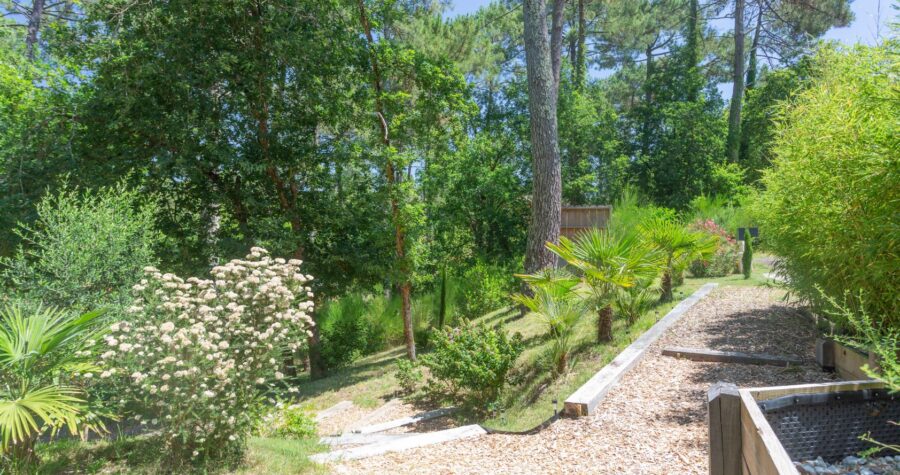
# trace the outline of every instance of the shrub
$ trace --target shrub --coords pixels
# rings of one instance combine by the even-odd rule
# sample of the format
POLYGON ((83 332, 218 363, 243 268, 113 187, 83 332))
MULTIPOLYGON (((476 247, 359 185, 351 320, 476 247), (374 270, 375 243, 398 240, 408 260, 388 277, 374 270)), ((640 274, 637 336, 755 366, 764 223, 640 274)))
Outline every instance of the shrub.
POLYGON ((307 312, 312 310, 311 293, 305 285, 311 278, 300 273, 298 260, 271 259, 263 248, 253 248, 245 260, 233 260, 226 265, 213 268, 211 281, 192 278, 185 280, 150 267, 145 269, 146 276, 134 289, 137 299, 129 311, 131 319, 113 324, 104 339, 110 349, 101 355, 107 367, 100 377, 121 377, 123 401, 132 403, 137 418, 158 423, 173 461, 177 463, 197 463, 239 454, 243 451, 246 436, 258 423, 262 413, 262 399, 283 376, 279 371, 282 355, 289 350, 296 350, 309 334, 312 321, 307 312))
POLYGON ((500 330, 490 328, 482 324, 463 322, 460 327, 443 329, 435 332, 432 337, 433 351, 420 358, 421 363, 430 370, 429 390, 435 396, 441 398, 449 398, 477 410, 492 406, 497 400, 506 382, 508 373, 517 357, 521 354, 523 347, 521 335, 517 333, 512 338, 500 330))
POLYGON ((509 295, 515 284, 508 271, 500 267, 489 265, 479 261, 464 272, 463 279, 466 286, 462 298, 462 314, 469 318, 476 318, 507 305, 509 301, 509 295))
POLYGON ((357 359, 381 348, 382 342, 379 333, 382 329, 371 322, 364 313, 366 307, 362 305, 362 301, 349 298, 344 300, 332 303, 340 309, 330 308, 327 314, 330 318, 324 318, 320 328, 320 346, 321 356, 327 368, 338 368, 351 363, 357 359), (360 306, 352 310, 351 305, 358 302, 360 306))
POLYGON ((900 200, 900 175, 899 171, 900 143, 897 139, 897 118, 900 114, 900 101, 896 100, 896 41, 876 47, 856 46, 849 50, 823 48, 816 56, 812 83, 783 106, 779 117, 774 148, 774 166, 765 173, 762 181, 766 188, 755 205, 755 211, 766 234, 766 243, 781 259, 782 270, 796 293, 820 309, 828 305, 815 287, 820 286, 826 296, 841 298, 845 289, 862 289, 867 297, 863 309, 878 327, 897 327, 900 323, 900 250, 897 235, 897 204, 900 200))
POLYGON ((275 410, 271 412, 263 418, 260 424, 259 435, 265 437, 272 437, 288 439, 308 439, 317 436, 317 424, 313 415, 298 404, 287 405, 279 401, 276 405, 275 410))
POLYGON ((409 394, 414 393, 418 385, 424 379, 420 368, 417 367, 416 363, 404 358, 396 359, 397 367, 397 371, 395 376, 403 392, 409 394))
POLYGON ((14 257, 0 260, 2 279, 17 297, 54 306, 82 311, 97 307, 110 307, 115 315, 131 298, 129 290, 141 277, 143 266, 155 264, 154 249, 163 237, 155 230, 154 203, 148 202, 136 191, 119 186, 91 191, 80 191, 76 189, 64 189, 54 195, 46 195, 37 206, 37 220, 31 225, 20 224, 16 232, 23 241, 14 257))

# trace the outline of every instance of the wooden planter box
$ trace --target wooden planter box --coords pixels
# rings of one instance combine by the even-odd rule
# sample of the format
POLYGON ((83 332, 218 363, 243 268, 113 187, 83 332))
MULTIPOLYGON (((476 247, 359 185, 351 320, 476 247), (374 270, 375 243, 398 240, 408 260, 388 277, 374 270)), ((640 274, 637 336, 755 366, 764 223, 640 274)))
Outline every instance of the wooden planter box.
POLYGON ((878 367, 878 360, 872 353, 866 353, 833 340, 820 340, 817 344, 817 361, 821 367, 832 369, 843 379, 848 380, 861 380, 870 378, 860 369, 866 365, 873 369, 878 367))
POLYGON ((832 393, 884 388, 883 382, 874 380, 856 381, 743 389, 737 389, 734 385, 718 383, 710 389, 709 396, 710 475, 799 475, 793 462, 758 405, 761 402, 791 395, 832 393))

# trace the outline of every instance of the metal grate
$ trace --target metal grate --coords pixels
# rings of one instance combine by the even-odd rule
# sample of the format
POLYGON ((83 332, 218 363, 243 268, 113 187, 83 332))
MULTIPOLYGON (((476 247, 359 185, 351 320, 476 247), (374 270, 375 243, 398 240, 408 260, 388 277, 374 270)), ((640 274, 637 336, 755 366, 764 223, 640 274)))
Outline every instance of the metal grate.
POLYGON ((872 447, 872 444, 860 440, 858 436, 870 433, 873 439, 886 444, 900 444, 900 427, 889 422, 900 422, 900 395, 890 395, 884 390, 862 390, 845 392, 813 394, 799 394, 760 402, 759 406, 787 452, 793 460, 809 460, 820 456, 828 462, 833 463, 872 447))

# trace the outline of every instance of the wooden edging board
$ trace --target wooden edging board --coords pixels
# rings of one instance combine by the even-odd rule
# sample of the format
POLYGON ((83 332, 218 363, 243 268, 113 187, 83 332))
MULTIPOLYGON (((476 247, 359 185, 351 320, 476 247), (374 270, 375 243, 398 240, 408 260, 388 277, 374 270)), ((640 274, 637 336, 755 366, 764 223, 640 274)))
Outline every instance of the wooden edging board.
POLYGON ((795 475, 799 473, 759 407, 758 402, 795 394, 816 394, 878 388, 883 387, 883 383, 875 380, 856 381, 742 389, 739 392, 741 403, 741 454, 744 475, 795 475))
POLYGON ((687 298, 682 301, 654 325, 622 351, 615 359, 605 366, 583 385, 565 400, 564 411, 569 416, 579 417, 591 414, 608 392, 621 378, 632 367, 642 358, 646 351, 664 332, 681 318, 686 311, 717 287, 718 283, 707 283, 687 298))
POLYGON ((769 365, 785 367, 793 365, 800 365, 804 362, 799 359, 775 355, 746 353, 742 352, 722 351, 699 348, 667 347, 662 350, 662 355, 678 358, 684 358, 692 361, 732 363, 760 365, 769 365))

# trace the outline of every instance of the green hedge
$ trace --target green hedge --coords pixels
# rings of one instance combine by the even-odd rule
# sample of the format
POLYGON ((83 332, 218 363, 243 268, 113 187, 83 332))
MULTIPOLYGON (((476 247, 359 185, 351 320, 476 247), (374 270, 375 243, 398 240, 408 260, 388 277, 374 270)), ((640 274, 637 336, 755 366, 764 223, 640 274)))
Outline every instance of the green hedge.
POLYGON ((900 263, 898 259, 898 215, 900 208, 900 146, 897 47, 895 42, 877 47, 858 46, 851 49, 824 48, 816 55, 814 84, 783 106, 778 122, 774 166, 763 175, 765 190, 754 207, 771 250, 784 259, 783 266, 795 291, 815 306, 827 308, 826 296, 842 300, 846 294, 865 296, 849 303, 871 316, 876 325, 888 327, 900 325, 900 263))

